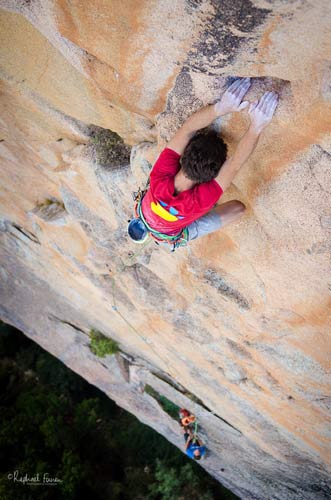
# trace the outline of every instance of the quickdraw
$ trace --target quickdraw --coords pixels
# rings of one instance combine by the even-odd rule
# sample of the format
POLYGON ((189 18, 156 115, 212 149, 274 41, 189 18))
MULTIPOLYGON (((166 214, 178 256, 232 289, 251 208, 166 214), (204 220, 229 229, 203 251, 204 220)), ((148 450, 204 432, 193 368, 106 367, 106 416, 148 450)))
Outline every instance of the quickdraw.
POLYGON ((146 187, 143 191, 139 186, 138 191, 132 193, 133 201, 135 201, 137 203, 142 200, 143 196, 146 194, 147 190, 148 183, 147 183, 146 187))

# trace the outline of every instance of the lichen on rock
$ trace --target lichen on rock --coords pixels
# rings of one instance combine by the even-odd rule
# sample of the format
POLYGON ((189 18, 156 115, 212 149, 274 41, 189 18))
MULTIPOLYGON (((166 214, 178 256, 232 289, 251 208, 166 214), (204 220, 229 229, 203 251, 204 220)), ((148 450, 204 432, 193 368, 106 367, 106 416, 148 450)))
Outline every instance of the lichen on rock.
POLYGON ((115 132, 95 126, 90 126, 89 129, 91 148, 97 164, 106 169, 111 169, 129 164, 130 159, 130 154, 131 148, 123 142, 122 138, 115 132))

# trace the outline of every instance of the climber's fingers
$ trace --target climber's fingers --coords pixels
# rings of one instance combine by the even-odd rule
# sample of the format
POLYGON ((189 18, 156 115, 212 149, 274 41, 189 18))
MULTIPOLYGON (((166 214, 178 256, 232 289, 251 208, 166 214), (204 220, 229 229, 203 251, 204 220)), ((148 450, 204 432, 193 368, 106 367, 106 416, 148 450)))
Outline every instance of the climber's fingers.
POLYGON ((269 92, 265 92, 267 93, 264 93, 262 97, 259 100, 258 104, 258 108, 261 112, 262 111, 264 110, 264 106, 267 99, 270 93, 269 92))
POLYGON ((269 96, 266 99, 264 103, 264 105, 263 112, 267 115, 272 117, 273 114, 276 108, 278 101, 278 96, 275 92, 271 92, 269 96))
POLYGON ((249 78, 244 78, 246 79, 243 79, 238 87, 235 92, 236 97, 241 101, 244 96, 247 92, 251 84, 249 78))
POLYGON ((265 100, 263 109, 265 112, 270 109, 270 105, 273 101, 276 95, 277 94, 273 92, 269 92, 268 95, 265 100))
POLYGON ((241 111, 245 109, 249 106, 249 102, 247 101, 242 101, 242 102, 239 107, 238 110, 239 111, 241 111))
POLYGON ((251 103, 249 109, 249 113, 252 113, 256 108, 259 103, 259 101, 254 101, 256 102, 251 103))
POLYGON ((235 95, 240 101, 245 94, 250 86, 250 79, 248 78, 240 78, 231 84, 227 91, 228 92, 235 95))
POLYGON ((237 79, 227 88, 226 92, 234 93, 236 89, 237 89, 241 82, 241 79, 237 79))

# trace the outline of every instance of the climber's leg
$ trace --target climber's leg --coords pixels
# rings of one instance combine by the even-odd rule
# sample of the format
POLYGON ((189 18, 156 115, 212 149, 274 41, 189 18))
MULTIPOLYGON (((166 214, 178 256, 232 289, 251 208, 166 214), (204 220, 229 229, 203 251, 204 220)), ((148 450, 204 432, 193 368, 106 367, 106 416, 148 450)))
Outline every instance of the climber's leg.
POLYGON ((186 432, 185 432, 183 437, 185 442, 185 444, 190 436, 190 434, 186 432))
POLYGON ((241 202, 237 200, 232 200, 217 206, 213 210, 219 215, 221 219, 222 227, 230 223, 238 220, 244 213, 246 209, 245 205, 241 202))
POLYGON ((222 228, 228 224, 237 220, 242 216, 246 208, 244 204, 237 200, 232 200, 219 205, 209 212, 192 223, 188 227, 188 240, 194 240, 222 228))

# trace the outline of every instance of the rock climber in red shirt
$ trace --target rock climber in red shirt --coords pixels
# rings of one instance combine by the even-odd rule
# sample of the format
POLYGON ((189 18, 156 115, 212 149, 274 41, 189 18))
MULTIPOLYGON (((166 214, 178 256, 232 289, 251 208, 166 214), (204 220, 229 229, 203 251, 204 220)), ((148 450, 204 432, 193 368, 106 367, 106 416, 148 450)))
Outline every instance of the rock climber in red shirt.
POLYGON ((230 184, 242 166, 254 151, 261 133, 271 120, 277 105, 278 97, 275 92, 267 92, 257 101, 251 104, 243 99, 250 86, 250 78, 237 79, 225 92, 220 101, 204 107, 189 117, 160 154, 150 174, 150 187, 138 203, 137 214, 138 227, 132 220, 129 226, 129 235, 135 240, 144 241, 149 232, 157 240, 170 242, 175 247, 214 231, 240 218, 245 210, 245 205, 240 201, 232 200, 215 207, 216 203, 230 184), (239 142, 233 155, 227 159, 227 147, 217 131, 206 128, 220 117, 229 113, 241 111, 248 108, 251 121, 250 126, 239 142))

